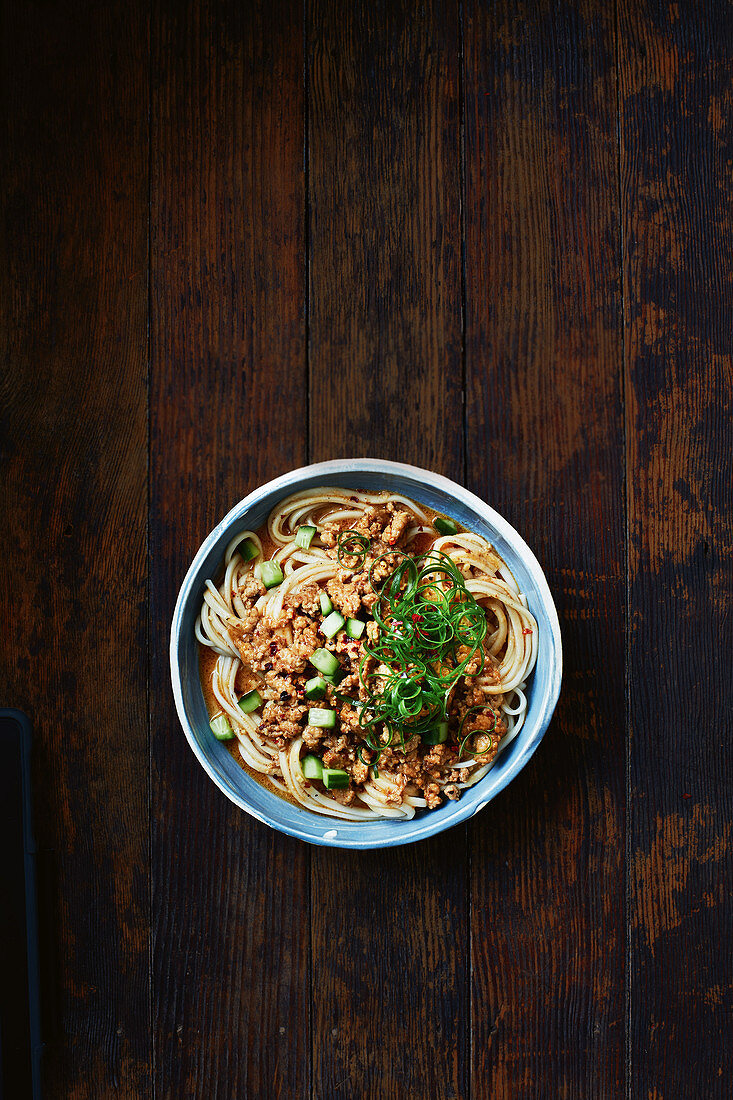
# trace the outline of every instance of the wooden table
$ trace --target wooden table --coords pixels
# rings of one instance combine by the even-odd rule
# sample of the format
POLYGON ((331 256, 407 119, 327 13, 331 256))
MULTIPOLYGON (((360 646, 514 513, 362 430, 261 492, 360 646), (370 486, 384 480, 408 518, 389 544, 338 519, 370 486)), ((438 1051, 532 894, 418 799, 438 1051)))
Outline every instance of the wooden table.
POLYGON ((89 1098, 396 1098, 706 1100, 730 1096, 733 1056, 730 922, 733 520, 733 249, 731 245, 733 5, 706 2, 305 2, 7 3, 4 25, 2 484, 3 704, 23 707, 35 724, 35 795, 40 862, 48 1097, 89 1098), (545 567, 561 616, 567 665, 558 713, 531 765, 469 826, 405 849, 357 855, 309 847, 266 829, 230 805, 195 762, 173 711, 166 644, 176 591, 199 542, 230 506, 263 481, 306 462, 355 454, 405 460, 452 476, 491 503, 525 536, 545 567))

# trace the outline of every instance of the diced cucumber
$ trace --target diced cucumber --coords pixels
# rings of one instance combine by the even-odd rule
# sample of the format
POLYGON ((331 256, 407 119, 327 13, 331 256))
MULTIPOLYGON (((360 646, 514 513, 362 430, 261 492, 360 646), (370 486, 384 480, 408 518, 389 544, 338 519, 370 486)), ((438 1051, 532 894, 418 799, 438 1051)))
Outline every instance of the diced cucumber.
POLYGON ((442 535, 453 535, 457 533, 458 529, 457 524, 451 519, 444 519, 441 517, 435 517, 433 524, 436 530, 442 535))
POLYGON ((349 618, 346 622, 346 634, 352 639, 357 640, 361 637, 365 629, 366 623, 360 620, 349 618))
POLYGON ((345 617, 336 611, 334 611, 323 620, 319 631, 324 634, 329 639, 333 637, 341 630, 345 623, 345 617))
POLYGON ((317 676, 307 681, 305 685, 305 696, 309 699, 319 699, 325 696, 327 688, 327 682, 323 677, 317 676))
POLYGON ((262 705, 263 700, 259 692, 255 688, 239 699, 238 704, 241 710, 245 713, 251 713, 262 705))
POLYGON ((322 781, 327 790, 340 789, 347 788, 349 784, 349 773, 343 770, 323 768, 322 773, 322 781))
POLYGON ((231 725, 228 718, 224 713, 220 713, 210 720, 210 727, 217 740, 224 741, 232 739, 234 735, 231 725))
POLYGON ((319 597, 320 601, 321 612, 325 616, 329 614, 333 611, 333 605, 330 598, 326 592, 321 592, 319 597))
POLYGON ((277 586, 283 581, 283 574, 279 562, 270 560, 262 563, 260 569, 261 580, 267 589, 277 586))
POLYGON ((307 754, 301 762, 301 768, 304 778, 314 780, 321 780, 323 773, 323 765, 321 759, 317 756, 313 754, 307 754))
POLYGON ((238 552, 242 557, 245 563, 258 557, 259 552, 255 544, 250 538, 246 538, 241 542, 234 552, 238 552))
POLYGON ((325 676, 333 676, 339 668, 339 664, 338 660, 332 652, 322 648, 315 650, 310 659, 310 663, 321 673, 325 676))
POLYGON ((422 739, 425 744, 432 745, 441 744, 446 742, 448 738, 448 722, 441 722, 435 727, 422 733, 422 739))
POLYGON ((336 712, 332 710, 323 708, 310 708, 308 712, 308 725, 321 728, 331 728, 335 727, 336 721, 336 712))
POLYGON ((305 549, 309 548, 316 533, 317 529, 315 526, 307 525, 302 525, 298 527, 295 539, 295 545, 301 548, 305 549))

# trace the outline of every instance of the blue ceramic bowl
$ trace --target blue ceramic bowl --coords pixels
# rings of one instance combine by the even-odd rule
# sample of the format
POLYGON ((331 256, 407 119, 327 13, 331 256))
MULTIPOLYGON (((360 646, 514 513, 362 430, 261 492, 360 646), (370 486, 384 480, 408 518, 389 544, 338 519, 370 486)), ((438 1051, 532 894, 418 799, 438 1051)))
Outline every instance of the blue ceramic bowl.
POLYGON ((526 543, 501 516, 470 492, 442 476, 405 464, 367 459, 328 461, 295 470, 262 486, 236 505, 208 536, 194 558, 182 585, 173 617, 170 650, 172 685, 181 725, 198 760, 214 782, 237 806, 271 827, 314 844, 355 849, 391 847, 424 839, 473 816, 510 782, 534 753, 549 723, 559 695, 562 669, 561 640, 557 613, 543 571, 526 543), (463 526, 488 538, 509 566, 539 625, 539 650, 536 666, 528 684, 528 715, 519 736, 500 753, 495 764, 483 780, 463 792, 461 798, 432 811, 419 811, 412 820, 401 822, 387 819, 357 823, 323 817, 294 805, 267 790, 244 771, 211 732, 200 683, 194 625, 201 604, 205 578, 216 576, 227 544, 237 530, 259 528, 277 503, 294 492, 321 486, 335 486, 364 491, 391 490, 456 518, 463 526))

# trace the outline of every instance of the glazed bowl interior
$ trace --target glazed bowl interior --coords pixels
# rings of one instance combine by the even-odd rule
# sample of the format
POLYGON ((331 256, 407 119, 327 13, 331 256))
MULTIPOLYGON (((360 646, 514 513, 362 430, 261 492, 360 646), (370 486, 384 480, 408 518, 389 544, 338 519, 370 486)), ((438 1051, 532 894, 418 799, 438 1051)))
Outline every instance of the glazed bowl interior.
POLYGON ((320 463, 291 472, 259 488, 233 508, 202 544, 183 582, 174 613, 170 653, 173 690, 180 721, 194 753, 213 781, 237 806, 274 828, 314 844, 357 849, 388 847, 417 841, 450 827, 474 815, 511 781, 536 749, 550 721, 559 694, 562 668, 561 642, 557 613, 541 567, 525 543, 507 522, 477 497, 445 478, 413 466, 375 460, 357 459, 320 463), (271 510, 291 493, 328 485, 369 492, 388 489, 455 518, 461 525, 487 538, 507 563, 539 624, 538 658, 527 688, 528 707, 525 724, 517 737, 500 752, 492 769, 478 784, 463 791, 460 799, 430 811, 419 811, 411 821, 387 819, 355 822, 323 817, 291 803, 268 790, 243 770, 211 732, 200 680, 194 625, 200 608, 205 580, 218 576, 226 545, 237 531, 263 526, 271 510))

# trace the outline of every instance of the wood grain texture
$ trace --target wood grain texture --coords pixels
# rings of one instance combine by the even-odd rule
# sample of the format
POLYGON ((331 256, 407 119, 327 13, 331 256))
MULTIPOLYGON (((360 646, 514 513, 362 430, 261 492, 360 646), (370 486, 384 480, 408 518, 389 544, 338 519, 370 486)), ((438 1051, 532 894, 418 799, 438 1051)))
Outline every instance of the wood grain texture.
POLYGON ((55 971, 45 989, 44 1095, 77 1099, 149 1095, 149 894, 146 660, 146 528, 147 22, 144 10, 113 2, 101 10, 75 2, 55 8, 37 4, 9 5, 3 17, 2 250, 0 281, 2 312, 0 527, 0 598, 11 626, 0 634, 2 703, 22 707, 33 722, 36 836, 49 875, 41 912, 42 954, 54 940, 55 971))
POLYGON ((0 324, 0 597, 9 625, 0 638, 0 703, 23 707, 34 721, 36 830, 42 857, 42 952, 56 960, 46 992, 45 1094, 53 1097, 194 1100, 413 1100, 601 1100, 721 1100, 731 1092, 733 967, 730 914, 733 525, 733 252, 729 234, 733 155, 733 4, 670 4, 661 0, 480 2, 177 0, 52 4, 3 2, 0 324), (358 454, 404 459, 464 480, 522 532, 544 565, 561 614, 566 668, 558 714, 532 764, 466 829, 394 852, 349 855, 306 847, 256 824, 226 802, 190 754, 171 701, 166 647, 174 597, 196 547, 221 515, 255 485, 307 461, 358 454))
POLYGON ((499 1099, 619 1097, 623 1088, 624 838, 624 661, 623 426, 619 371, 621 349, 613 18, 605 4, 479 4, 465 3, 466 343, 468 484, 516 526, 538 555, 559 608, 564 647, 564 686, 555 719, 530 766, 472 824, 472 1095, 499 1099))
POLYGON ((306 460, 306 433, 302 7, 291 2, 157 4, 154 11, 152 112, 151 511, 153 794, 153 997, 156 1097, 295 1098, 308 1095, 310 1067, 308 988, 308 848, 249 819, 221 795, 197 763, 184 738, 172 704, 167 663, 168 630, 178 586, 196 548, 218 518, 255 486, 306 460))
POLYGON ((733 772, 730 749, 733 726, 733 684, 729 657, 733 641, 731 552, 733 548, 731 426, 733 422, 733 256, 730 209, 733 151, 730 74, 733 63, 733 6, 725 2, 695 5, 695 15, 671 4, 619 4, 624 282, 627 329, 626 358, 630 604, 630 973, 630 1095, 670 1100, 680 1096, 728 1097, 732 1076, 733 945, 729 889, 733 876, 733 772))
MULTIPOLYGON (((309 309, 312 460, 362 454, 405 460, 462 477, 458 13, 455 4, 313 3, 308 5, 310 269, 309 309)), ((465 830, 405 849, 348 855, 319 848, 313 852, 312 907, 313 1096, 324 1100, 427 1096, 433 1099, 467 1097, 468 1018, 465 830)))
POLYGON ((458 6, 431 2, 420 8, 389 0, 348 5, 316 0, 308 6, 309 62, 309 177, 310 237, 309 334, 311 373, 311 440, 314 459, 366 455, 416 462, 460 477, 463 467, 462 408, 458 50, 458 6))

